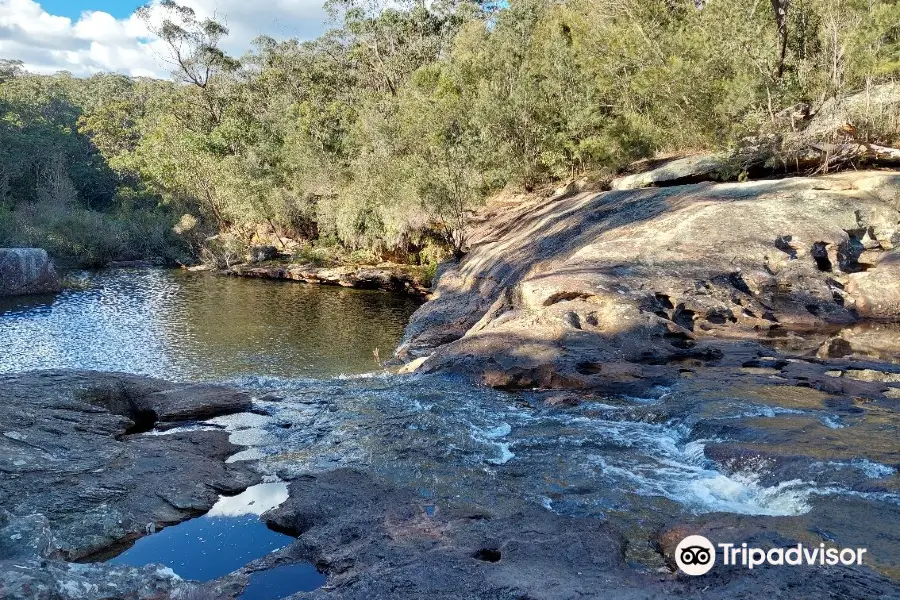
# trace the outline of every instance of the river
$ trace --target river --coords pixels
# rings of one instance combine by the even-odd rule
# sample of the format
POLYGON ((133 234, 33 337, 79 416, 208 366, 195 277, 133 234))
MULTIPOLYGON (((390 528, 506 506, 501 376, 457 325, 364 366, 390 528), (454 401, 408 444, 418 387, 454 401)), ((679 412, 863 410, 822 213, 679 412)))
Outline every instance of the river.
POLYGON ((14 372, 42 368, 71 368, 126 372, 182 381, 232 380, 247 376, 280 378, 321 377, 362 373, 379 369, 372 352, 389 357, 418 301, 411 298, 380 292, 221 277, 160 269, 124 269, 72 273, 69 278, 73 286, 59 295, 0 299, 0 372, 14 372))
MULTIPOLYGON (((878 523, 879 510, 891 515, 899 503, 896 466, 881 463, 877 454, 841 457, 828 437, 822 443, 821 460, 791 463, 777 471, 766 461, 728 468, 710 458, 710 446, 728 449, 728 440, 762 419, 774 424, 813 421, 837 441, 877 449, 878 439, 838 405, 813 406, 809 390, 782 387, 775 402, 761 393, 734 395, 724 390, 703 401, 671 397, 669 389, 659 388, 644 398, 598 396, 582 392, 574 406, 547 401, 559 392, 508 393, 482 388, 449 376, 391 376, 376 365, 373 350, 388 358, 417 302, 402 296, 308 285, 225 278, 163 270, 120 270, 78 274, 76 286, 55 297, 8 301, 0 307, 0 373, 55 367, 124 371, 183 381, 209 380, 237 384, 255 395, 255 413, 220 417, 200 426, 228 429, 232 442, 244 448, 229 461, 251 460, 264 475, 289 479, 305 473, 353 466, 417 490, 428 513, 465 506, 488 506, 499 513, 512 514, 525 503, 559 513, 614 521, 635 541, 628 545, 628 560, 646 570, 665 568, 650 539, 665 524, 706 514, 806 517, 810 531, 846 528, 843 500, 873 516, 872 523, 854 528, 864 543, 878 523)), ((895 415, 879 417, 896 432, 895 415)))

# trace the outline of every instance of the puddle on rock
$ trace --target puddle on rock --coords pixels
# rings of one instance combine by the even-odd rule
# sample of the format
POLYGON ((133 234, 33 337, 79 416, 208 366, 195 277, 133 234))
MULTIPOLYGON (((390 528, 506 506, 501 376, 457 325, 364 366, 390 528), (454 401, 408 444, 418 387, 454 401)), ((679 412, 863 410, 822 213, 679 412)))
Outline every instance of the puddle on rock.
POLYGON ((128 550, 108 561, 111 564, 129 565, 138 567, 150 564, 160 564, 170 568, 185 580, 208 581, 230 573, 249 563, 291 543, 294 538, 268 529, 259 517, 262 513, 281 504, 288 498, 287 485, 282 482, 271 482, 253 486, 233 497, 222 497, 207 514, 161 530, 157 533, 141 538, 128 550))
POLYGON ((238 600, 279 600, 300 592, 312 591, 323 586, 326 581, 326 576, 309 563, 285 565, 258 572, 251 575, 249 584, 238 600))

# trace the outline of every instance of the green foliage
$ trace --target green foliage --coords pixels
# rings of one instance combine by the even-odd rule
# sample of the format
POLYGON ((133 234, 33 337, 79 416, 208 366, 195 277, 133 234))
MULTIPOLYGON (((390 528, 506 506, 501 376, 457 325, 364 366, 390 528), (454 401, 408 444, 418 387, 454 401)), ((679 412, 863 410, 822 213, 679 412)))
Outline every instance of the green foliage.
MULTIPOLYGON (((0 236, 6 236, 27 214, 32 240, 45 239, 61 252, 89 261, 133 250, 151 254, 168 245, 225 265, 237 260, 262 223, 280 239, 300 240, 298 259, 323 263, 397 257, 432 268, 443 256, 466 251, 466 218, 490 193, 510 185, 531 188, 583 175, 608 176, 633 160, 658 154, 731 147, 746 136, 778 129, 777 112, 803 101, 817 108, 833 97, 896 77, 900 71, 900 3, 892 0, 808 0, 747 2, 740 0, 511 0, 503 5, 446 0, 428 4, 413 0, 380 4, 373 0, 332 0, 327 4, 337 27, 313 41, 258 39, 252 52, 237 60, 219 47, 228 30, 215 20, 199 20, 191 9, 164 0, 162 22, 154 30, 170 50, 173 83, 102 74, 82 81, 65 74, 48 77, 27 75, 16 62, 0 61, 0 208, 0 236), (94 242, 80 231, 103 230, 94 242), (194 220, 184 228, 183 214, 194 220)), ((857 126, 866 139, 888 141, 900 139, 897 114, 861 115, 857 126)))

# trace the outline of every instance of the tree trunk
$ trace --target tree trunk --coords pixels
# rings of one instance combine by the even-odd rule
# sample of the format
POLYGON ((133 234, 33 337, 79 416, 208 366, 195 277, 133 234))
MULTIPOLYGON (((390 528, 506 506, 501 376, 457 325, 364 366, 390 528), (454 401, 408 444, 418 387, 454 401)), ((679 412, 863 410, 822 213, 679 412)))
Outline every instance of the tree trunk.
POLYGON ((778 42, 778 61, 775 73, 775 79, 781 79, 784 74, 788 40, 788 21, 787 17, 790 0, 771 0, 777 28, 778 42))

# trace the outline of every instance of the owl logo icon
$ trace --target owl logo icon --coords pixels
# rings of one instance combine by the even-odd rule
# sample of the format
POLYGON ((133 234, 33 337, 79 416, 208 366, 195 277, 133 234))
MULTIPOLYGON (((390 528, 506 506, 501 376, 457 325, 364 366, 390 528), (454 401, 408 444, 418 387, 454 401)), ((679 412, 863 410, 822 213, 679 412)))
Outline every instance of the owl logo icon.
POLYGON ((705 574, 711 570, 715 563, 715 547, 707 538, 697 535, 687 537, 680 542, 676 548, 674 557, 677 565, 681 571, 688 575, 697 576, 705 574))

